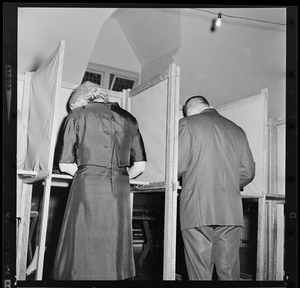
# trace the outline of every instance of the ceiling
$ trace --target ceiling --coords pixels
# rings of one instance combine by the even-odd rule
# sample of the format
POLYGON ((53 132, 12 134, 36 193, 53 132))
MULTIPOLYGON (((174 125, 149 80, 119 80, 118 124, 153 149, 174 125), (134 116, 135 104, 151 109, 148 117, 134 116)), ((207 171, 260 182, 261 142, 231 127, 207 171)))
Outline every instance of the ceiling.
POLYGON ((170 37, 169 33, 179 29, 180 22, 175 20, 182 16, 202 19, 206 20, 210 29, 212 19, 217 16, 208 12, 216 13, 221 12, 222 16, 223 25, 238 25, 244 27, 250 27, 263 30, 273 30, 284 31, 286 27, 260 22, 253 21, 255 20, 286 24, 286 15, 283 8, 206 8, 199 8, 181 9, 167 8, 163 9, 159 8, 137 8, 133 9, 127 8, 119 8, 110 16, 118 20, 119 23, 137 55, 142 66, 164 54, 164 52, 172 50, 179 43, 174 43, 178 39, 174 39, 174 32, 170 37), (240 19, 241 17, 246 19, 240 19))
POLYGON ((111 16, 117 20, 133 50, 142 68, 141 70, 143 82, 155 76, 168 67, 170 61, 180 66, 180 101, 182 105, 190 95, 201 94, 209 98, 216 107, 237 100, 260 93, 261 89, 267 88, 269 92, 269 118, 285 117, 285 99, 286 21, 286 8, 265 8, 208 8, 186 9, 158 9, 154 8, 118 9, 111 16), (222 15, 222 26, 213 32, 210 30, 212 21, 220 11, 222 15))

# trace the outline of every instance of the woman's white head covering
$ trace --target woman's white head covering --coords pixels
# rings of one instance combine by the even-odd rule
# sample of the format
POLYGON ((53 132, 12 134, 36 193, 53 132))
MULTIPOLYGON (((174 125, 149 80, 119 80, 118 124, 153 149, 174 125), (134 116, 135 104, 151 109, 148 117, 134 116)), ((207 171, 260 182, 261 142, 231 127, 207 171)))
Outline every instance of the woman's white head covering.
POLYGON ((86 81, 75 89, 73 92, 71 97, 69 101, 69 106, 71 110, 88 104, 94 102, 99 102, 108 101, 108 95, 98 84, 90 82, 91 81, 86 81))

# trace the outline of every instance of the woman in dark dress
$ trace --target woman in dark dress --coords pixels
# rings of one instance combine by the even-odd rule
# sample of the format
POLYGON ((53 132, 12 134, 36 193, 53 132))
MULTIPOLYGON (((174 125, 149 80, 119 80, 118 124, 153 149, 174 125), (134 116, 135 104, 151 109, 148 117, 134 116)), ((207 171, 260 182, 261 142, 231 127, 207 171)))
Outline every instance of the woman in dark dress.
POLYGON ((146 156, 143 142, 136 119, 130 113, 123 109, 116 103, 108 102, 99 86, 90 82, 85 82, 74 91, 69 103, 71 110, 66 121, 62 151, 59 164, 60 170, 74 176, 66 208, 54 264, 54 280, 122 280, 134 277, 135 273, 132 236, 131 208, 130 203, 130 185, 129 180, 136 177, 144 171, 145 167, 146 156))

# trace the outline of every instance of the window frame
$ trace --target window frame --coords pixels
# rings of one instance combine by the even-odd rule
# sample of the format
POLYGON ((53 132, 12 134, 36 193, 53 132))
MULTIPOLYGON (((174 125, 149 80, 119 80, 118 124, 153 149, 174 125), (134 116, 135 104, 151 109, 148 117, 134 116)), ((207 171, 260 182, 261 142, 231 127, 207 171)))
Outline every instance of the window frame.
POLYGON ((112 67, 89 62, 87 67, 85 71, 93 73, 101 74, 101 83, 100 87, 104 89, 110 90, 113 86, 114 82, 117 77, 127 79, 125 80, 130 80, 134 81, 134 83, 132 89, 140 85, 140 73, 135 72, 117 68, 112 67), (111 85, 109 84, 110 82, 110 75, 114 73, 114 78, 111 85))
POLYGON ((88 67, 85 71, 82 79, 83 79, 86 72, 97 74, 101 75, 101 77, 100 84, 96 83, 102 88, 106 88, 102 85, 104 84, 104 80, 105 72, 93 69, 92 69, 88 67))
POLYGON ((136 79, 129 77, 123 75, 110 73, 110 75, 114 75, 113 81, 112 81, 110 85, 109 90, 112 90, 113 87, 117 78, 119 78, 132 81, 134 82, 133 85, 134 86, 130 89, 133 89, 134 88, 136 83, 136 79))

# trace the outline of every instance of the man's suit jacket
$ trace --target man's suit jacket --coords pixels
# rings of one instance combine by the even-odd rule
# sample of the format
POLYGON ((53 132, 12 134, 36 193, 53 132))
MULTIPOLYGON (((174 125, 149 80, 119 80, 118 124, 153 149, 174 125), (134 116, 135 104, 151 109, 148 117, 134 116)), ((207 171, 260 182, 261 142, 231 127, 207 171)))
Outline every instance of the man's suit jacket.
POLYGON ((182 190, 180 194, 180 221, 182 230, 188 228, 206 225, 231 225, 244 226, 242 204, 240 189, 253 180, 255 173, 255 165, 245 132, 238 126, 228 119, 222 116, 214 108, 207 108, 198 114, 182 118, 179 122, 179 146, 178 173, 179 179, 182 175, 182 190))

